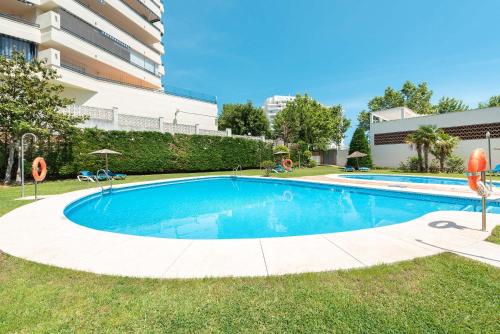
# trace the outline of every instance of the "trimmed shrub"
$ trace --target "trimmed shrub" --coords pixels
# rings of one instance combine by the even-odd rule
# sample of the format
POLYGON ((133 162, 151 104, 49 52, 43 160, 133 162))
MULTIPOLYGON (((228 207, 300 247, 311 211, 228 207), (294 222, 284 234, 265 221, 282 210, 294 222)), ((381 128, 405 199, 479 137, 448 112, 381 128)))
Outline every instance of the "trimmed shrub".
POLYGON ((400 169, 406 172, 415 172, 419 171, 420 161, 420 160, 417 156, 413 156, 404 161, 403 160, 400 164, 400 169))
POLYGON ((307 166, 310 168, 313 168, 317 166, 317 162, 314 160, 310 160, 307 166))
POLYGON ((460 156, 453 155, 446 160, 446 171, 450 173, 464 173, 465 170, 464 161, 460 156))
POLYGON ((440 172, 440 164, 438 159, 432 159, 429 165, 429 172, 434 173, 436 173, 440 172))
POLYGON ((41 144, 38 150, 25 158, 29 161, 35 155, 43 155, 47 161, 49 176, 56 177, 68 177, 76 175, 81 170, 95 171, 104 167, 104 157, 88 153, 105 147, 123 153, 119 156, 115 155, 109 155, 109 165, 111 170, 131 174, 148 174, 172 172, 188 172, 230 170, 239 164, 244 168, 259 168, 259 157, 265 160, 273 157, 271 145, 263 142, 239 138, 161 133, 157 132, 143 132, 109 131, 94 129, 81 129, 70 139, 63 143, 54 142, 41 144))
POLYGON ((271 172, 275 165, 275 162, 274 162, 270 160, 266 160, 261 163, 261 168, 263 168, 264 172, 264 176, 269 177, 271 172))

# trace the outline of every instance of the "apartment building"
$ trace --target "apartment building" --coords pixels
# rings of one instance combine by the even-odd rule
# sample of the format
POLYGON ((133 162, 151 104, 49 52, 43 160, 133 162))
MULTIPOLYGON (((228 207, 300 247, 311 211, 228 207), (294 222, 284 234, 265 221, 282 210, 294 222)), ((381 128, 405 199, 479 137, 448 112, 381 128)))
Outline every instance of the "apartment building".
POLYGON ((75 105, 70 108, 72 112, 89 115, 92 119, 85 125, 109 128, 132 128, 153 122, 172 124, 183 124, 209 130, 216 130, 217 103, 215 97, 183 90, 162 87, 162 78, 166 73, 161 59, 164 52, 162 41, 164 30, 162 22, 164 7, 163 0, 1 0, 0 5, 0 55, 10 56, 14 50, 22 51, 28 58, 46 59, 48 64, 57 69, 60 76, 58 80, 65 88, 64 94, 75 99, 75 105))

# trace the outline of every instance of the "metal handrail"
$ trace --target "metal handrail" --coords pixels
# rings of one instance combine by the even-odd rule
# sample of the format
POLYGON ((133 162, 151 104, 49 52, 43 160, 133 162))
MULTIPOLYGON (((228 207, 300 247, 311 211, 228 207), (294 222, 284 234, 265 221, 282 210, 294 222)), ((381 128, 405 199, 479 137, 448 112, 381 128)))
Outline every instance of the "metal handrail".
POLYGON ((102 187, 100 180, 99 181, 99 176, 103 173, 108 180, 110 185, 108 189, 110 194, 112 191, 112 182, 113 178, 109 176, 109 175, 106 170, 102 169, 101 169, 97 171, 96 176, 96 181, 101 188, 101 194, 104 195, 105 195, 105 190, 103 185, 102 187))
POLYGON ((240 164, 238 165, 234 168, 233 169, 234 175, 237 175, 235 174, 239 171, 238 170, 240 171, 240 175, 242 175, 242 167, 240 164))

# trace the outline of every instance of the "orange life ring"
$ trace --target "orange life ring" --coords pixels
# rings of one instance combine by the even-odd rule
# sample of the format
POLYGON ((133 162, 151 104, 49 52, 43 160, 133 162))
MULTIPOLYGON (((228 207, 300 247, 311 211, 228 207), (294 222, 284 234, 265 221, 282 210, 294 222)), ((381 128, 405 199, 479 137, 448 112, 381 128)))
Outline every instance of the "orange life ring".
POLYGON ((292 169, 293 165, 293 161, 290 159, 285 159, 282 161, 282 165, 285 169, 289 170, 292 169))
POLYGON ((45 160, 41 157, 38 157, 34 159, 32 166, 32 175, 35 180, 35 181, 40 182, 44 180, 46 176, 47 172, 47 169, 45 160))
POLYGON ((477 191, 478 189, 478 181, 480 181, 480 173, 485 172, 487 168, 486 155, 484 149, 476 149, 471 153, 468 164, 468 171, 469 173, 468 178, 468 182, 469 186, 472 190, 477 191))

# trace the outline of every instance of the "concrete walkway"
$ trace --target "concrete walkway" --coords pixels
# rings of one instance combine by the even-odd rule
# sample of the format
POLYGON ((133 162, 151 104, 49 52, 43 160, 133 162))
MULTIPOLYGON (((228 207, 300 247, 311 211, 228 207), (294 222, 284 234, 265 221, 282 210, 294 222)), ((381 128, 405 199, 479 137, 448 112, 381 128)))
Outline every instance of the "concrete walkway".
POLYGON ((480 231, 480 213, 453 211, 433 212, 410 222, 363 230, 305 236, 274 238, 218 240, 188 240, 145 237, 113 233, 91 229, 73 223, 64 216, 63 210, 69 203, 98 190, 94 189, 74 192, 47 198, 12 211, 0 218, 0 249, 11 255, 50 265, 102 274, 142 277, 179 278, 234 276, 259 276, 321 271, 364 267, 382 263, 390 263, 449 251, 500 267, 500 246, 483 242, 495 225, 500 224, 500 215, 488 214, 489 223, 487 232, 480 231))

